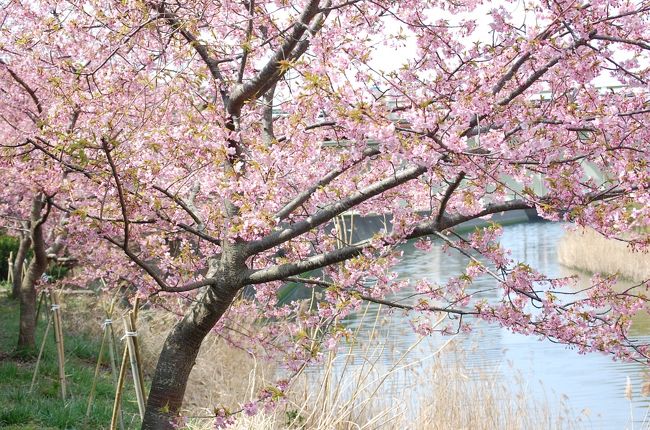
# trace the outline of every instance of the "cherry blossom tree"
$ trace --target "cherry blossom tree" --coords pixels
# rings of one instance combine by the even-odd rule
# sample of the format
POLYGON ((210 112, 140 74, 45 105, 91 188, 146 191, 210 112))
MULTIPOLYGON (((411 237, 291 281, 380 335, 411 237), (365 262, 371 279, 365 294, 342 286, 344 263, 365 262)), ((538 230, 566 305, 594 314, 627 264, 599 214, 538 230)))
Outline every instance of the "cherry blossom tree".
MULTIPOLYGON (((30 172, 24 191, 66 214, 68 240, 85 251, 87 276, 131 280, 154 304, 178 296, 188 305, 166 340, 152 381, 143 428, 170 428, 181 407, 187 380, 203 338, 211 332, 262 313, 271 321, 248 335, 253 343, 273 342, 294 370, 320 357, 323 346, 332 347, 347 333, 338 321, 368 300, 409 311, 418 333, 430 334, 432 313, 449 313, 465 329, 470 316, 496 322, 514 331, 626 359, 647 360, 648 347, 626 337, 634 313, 646 310, 646 283, 620 293, 611 278, 595 278, 591 288, 578 294, 571 289, 571 279, 553 279, 512 258, 498 244, 499 228, 492 225, 463 238, 453 228, 471 220, 515 210, 534 209, 546 219, 571 221, 646 250, 649 235, 631 227, 647 221, 650 209, 648 156, 650 7, 646 1, 565 1, 501 4, 489 9, 477 2, 362 0, 135 1, 111 2, 103 0, 20 2, 5 0, 0 13, 0 108, 3 163, 17 176, 30 172), (471 257, 467 269, 441 286, 419 280, 396 282, 392 269, 401 257, 399 245, 412 238, 425 251, 434 238, 471 257), (334 232, 344 217, 385 219, 384 227, 364 239, 334 232), (278 291, 289 281, 315 288, 310 306, 278 302, 278 291), (491 303, 476 298, 469 289, 473 278, 492 277, 500 299, 491 303), (407 303, 391 301, 392 292, 411 288, 418 300, 407 303), (601 88, 601 79, 617 83, 621 88, 601 88), (272 321, 290 321, 282 330, 272 321)), ((259 401, 272 402, 275 395, 267 389, 259 401)), ((216 417, 223 424, 231 418, 222 409, 216 417)))
POLYGON ((52 212, 52 198, 45 193, 41 187, 34 186, 37 179, 23 173, 25 169, 30 170, 30 166, 23 163, 16 157, 2 159, 2 178, 6 185, 0 199, 1 227, 20 238, 19 246, 13 262, 13 273, 12 296, 20 301, 20 319, 17 348, 23 354, 35 354, 35 346, 37 285, 41 280, 51 262, 57 261, 60 253, 64 249, 66 234, 65 222, 68 214, 52 212), (31 251, 31 259, 27 259, 31 251))

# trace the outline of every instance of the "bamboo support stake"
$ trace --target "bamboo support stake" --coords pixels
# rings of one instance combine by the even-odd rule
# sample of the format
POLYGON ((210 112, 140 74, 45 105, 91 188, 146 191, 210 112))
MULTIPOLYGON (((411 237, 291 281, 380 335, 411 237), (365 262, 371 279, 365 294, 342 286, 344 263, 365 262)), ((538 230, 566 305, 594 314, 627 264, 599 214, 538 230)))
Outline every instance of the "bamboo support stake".
POLYGON ((14 265, 13 256, 13 251, 11 251, 8 258, 7 262, 8 264, 7 283, 12 284, 13 282, 13 263, 14 265))
POLYGON ((62 323, 60 312, 60 304, 58 294, 59 293, 53 292, 51 296, 54 325, 55 339, 57 347, 59 370, 59 381, 63 401, 66 397, 66 386, 65 363, 65 356, 62 323))
POLYGON ((53 313, 50 313, 46 327, 40 347, 39 352, 36 363, 29 391, 29 393, 32 393, 35 383, 43 353, 45 345, 50 328, 52 324, 52 317, 53 313))
MULTIPOLYGON (((109 329, 108 340, 109 352, 109 356, 111 368, 114 384, 117 387, 119 381, 119 377, 116 358, 117 349, 114 328, 111 323, 108 328, 109 329)), ((117 406, 119 415, 119 425, 121 430, 124 430, 123 411, 121 407, 121 402, 119 398, 117 406)), ((109 316, 112 317, 112 310, 109 316)), ((114 306, 114 302, 112 302, 111 306, 114 306)))
MULTIPOLYGON (((106 314, 106 318, 104 322, 104 325, 107 330, 106 334, 108 343, 109 358, 114 386, 117 387, 119 378, 116 357, 117 350, 113 323, 112 319, 116 302, 116 295, 114 295, 109 305, 105 310, 106 314)), ((117 403, 118 412, 119 426, 121 430, 124 430, 123 410, 121 409, 121 401, 117 403)), ((106 285, 102 278, 102 282, 106 285)))
POLYGON ((21 275, 21 283, 22 281, 26 277, 27 271, 27 269, 29 265, 29 259, 26 258, 23 263, 21 275))
POLYGON ((144 418, 145 406, 143 388, 141 384, 139 366, 136 353, 136 342, 135 340, 137 333, 131 323, 132 316, 130 311, 129 315, 124 317, 124 327, 125 333, 124 337, 127 343, 127 347, 132 375, 140 415, 142 420, 144 418))
POLYGON ((36 321, 36 325, 38 325, 41 309, 44 301, 45 293, 44 291, 41 291, 39 295, 39 298, 37 306, 35 321, 36 321))
POLYGON ((90 391, 88 401, 86 413, 86 419, 90 416, 91 411, 98 378, 101 365, 102 359, 107 341, 109 330, 108 326, 111 320, 107 318, 104 322, 103 327, 103 331, 102 340, 95 369, 93 380, 90 391))
MULTIPOLYGON (((134 351, 136 359, 138 369, 138 373, 139 383, 142 391, 144 404, 146 404, 146 396, 145 389, 144 376, 141 356, 139 342, 138 338, 134 337, 132 340, 134 344, 134 351)), ((131 320, 131 324, 134 332, 137 332, 137 309, 129 314, 131 320)))
POLYGON ((110 430, 115 430, 119 413, 120 413, 120 407, 122 394, 126 372, 127 361, 128 357, 128 348, 125 346, 122 357, 122 360, 116 389, 116 393, 113 408, 111 420, 110 430))

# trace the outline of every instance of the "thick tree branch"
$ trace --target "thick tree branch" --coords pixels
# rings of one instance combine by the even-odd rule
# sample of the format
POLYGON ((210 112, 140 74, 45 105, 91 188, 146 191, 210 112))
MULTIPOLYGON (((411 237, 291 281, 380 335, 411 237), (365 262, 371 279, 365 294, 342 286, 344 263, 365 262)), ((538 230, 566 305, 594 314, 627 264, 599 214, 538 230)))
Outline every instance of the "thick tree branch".
POLYGON ((324 267, 344 261, 359 255, 367 245, 363 243, 342 248, 326 253, 313 256, 302 261, 274 266, 264 269, 250 271, 247 275, 244 282, 246 284, 258 284, 280 280, 306 272, 324 267))
POLYGON ((261 70, 249 81, 236 87, 230 94, 230 102, 228 108, 231 115, 238 116, 244 103, 266 93, 286 72, 289 68, 288 62, 295 61, 304 53, 309 45, 309 39, 302 39, 308 31, 310 36, 314 36, 321 28, 326 15, 319 10, 319 0, 310 0, 306 6, 298 20, 293 26, 293 30, 285 41, 261 70))
POLYGON ((535 204, 527 201, 518 199, 502 203, 495 203, 486 205, 484 209, 477 213, 470 215, 461 215, 459 214, 451 216, 445 216, 441 219, 440 224, 437 225, 439 231, 456 226, 465 222, 485 216, 502 212, 517 210, 531 209, 535 208, 535 204))
POLYGON ((527 52, 514 62, 510 68, 502 77, 492 89, 492 94, 495 95, 501 91, 508 81, 510 81, 521 67, 531 58, 530 52, 527 52))
MULTIPOLYGON (((369 240, 355 245, 348 246, 325 253, 319 254, 302 261, 273 266, 263 269, 250 271, 246 276, 245 283, 256 284, 280 280, 303 273, 321 268, 353 258, 361 254, 364 249, 370 245, 369 240)), ((422 222, 416 225, 410 233, 402 239, 414 239, 420 237, 439 233, 444 230, 458 225, 464 222, 495 213, 534 208, 535 204, 522 200, 513 200, 508 202, 487 205, 482 211, 471 215, 464 215, 444 216, 439 223, 435 220, 422 222)), ((619 196, 625 194, 625 190, 608 190, 585 197, 585 204, 619 196)))
POLYGON ((440 205, 436 219, 436 224, 439 224, 444 216, 447 204, 455 191, 459 187, 466 175, 466 172, 460 172, 454 181, 447 189, 441 201, 440 205))
POLYGON ((263 98, 263 106, 262 119, 263 129, 262 131, 264 142, 266 145, 270 146, 276 139, 274 131, 274 120, 273 116, 274 100, 276 85, 273 85, 265 94, 263 98))
POLYGON ((604 35, 595 34, 590 38, 594 39, 620 43, 637 46, 645 50, 650 50, 650 44, 649 44, 642 40, 635 40, 604 35))
POLYGON ((360 190, 349 195, 348 197, 326 206, 304 220, 291 224, 280 230, 273 232, 267 236, 259 240, 251 242, 248 246, 248 252, 252 254, 267 250, 298 236, 327 222, 336 216, 372 198, 422 175, 427 169, 421 166, 413 166, 404 169, 385 179, 374 183, 360 190))
POLYGON ((363 151, 363 156, 349 165, 342 168, 332 170, 328 173, 316 183, 306 190, 299 194, 275 214, 274 218, 280 221, 283 220, 304 203, 319 189, 329 184, 343 173, 364 160, 369 157, 380 154, 380 150, 369 148, 363 151))

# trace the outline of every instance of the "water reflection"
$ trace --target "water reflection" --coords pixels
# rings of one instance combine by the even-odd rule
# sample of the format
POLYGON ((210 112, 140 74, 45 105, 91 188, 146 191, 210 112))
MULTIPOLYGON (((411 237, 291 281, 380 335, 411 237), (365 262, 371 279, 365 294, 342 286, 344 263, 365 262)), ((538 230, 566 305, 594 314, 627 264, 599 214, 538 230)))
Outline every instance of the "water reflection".
MULTIPOLYGON (((601 429, 638 428, 645 417, 649 401, 640 395, 645 368, 642 364, 614 362, 608 356, 592 354, 584 356, 564 346, 513 333, 490 324, 478 323, 472 333, 459 335, 455 338, 458 348, 470 352, 465 354, 466 366, 479 372, 494 372, 506 376, 518 373, 524 379, 526 388, 533 395, 547 398, 552 408, 560 408, 561 395, 566 395, 569 408, 578 413, 588 412, 588 428, 601 429), (631 404, 624 396, 627 377, 631 378, 634 396, 631 404)), ((563 226, 553 223, 530 223, 505 227, 501 244, 512 251, 512 257, 550 276, 582 276, 581 282, 588 282, 586 276, 562 267, 557 260, 556 246, 563 233, 563 226)), ((346 321, 348 326, 359 331, 359 339, 365 339, 370 333, 374 333, 373 344, 380 345, 375 352, 377 363, 388 369, 400 358, 402 353, 418 341, 418 336, 412 332, 408 318, 400 311, 394 311, 391 317, 377 316, 378 305, 370 305, 365 315, 356 315, 346 321)), ((458 275, 466 266, 467 258, 453 251, 445 252, 439 247, 425 253, 409 245, 404 247, 405 258, 397 269, 401 278, 424 279, 441 284, 450 277, 458 275)), ((435 335, 425 339, 409 354, 407 361, 416 362, 425 358, 447 341, 448 337, 435 335)), ((633 336, 649 338, 650 320, 646 317, 635 321, 633 336)), ((397 375, 392 383, 427 390, 414 384, 413 375, 410 370, 397 375)), ((493 281, 486 278, 477 280, 474 288, 479 289, 493 286, 493 281)), ((363 366, 362 362, 340 358, 341 368, 349 361, 348 366, 363 366)), ((352 353, 362 353, 354 348, 352 353)))

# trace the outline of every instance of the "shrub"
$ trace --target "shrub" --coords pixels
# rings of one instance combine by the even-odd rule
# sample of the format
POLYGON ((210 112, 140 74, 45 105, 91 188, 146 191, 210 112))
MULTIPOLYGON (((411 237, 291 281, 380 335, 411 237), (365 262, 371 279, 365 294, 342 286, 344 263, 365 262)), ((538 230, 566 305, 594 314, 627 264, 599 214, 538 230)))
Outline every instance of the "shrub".
POLYGON ((18 250, 19 244, 19 239, 8 235, 0 235, 0 279, 7 279, 8 273, 8 259, 11 253, 15 256, 18 250))
MULTIPOLYGON (((8 263, 8 259, 11 254, 15 257, 19 248, 20 240, 15 237, 7 235, 0 235, 0 280, 4 280, 8 278, 8 271, 9 267, 8 263)), ((46 275, 53 281, 64 278, 69 271, 71 267, 55 264, 50 266, 46 272, 46 275)), ((30 248, 27 258, 31 259, 33 254, 30 248)))

